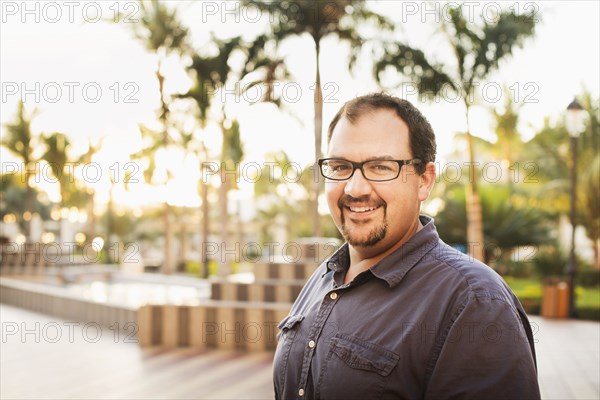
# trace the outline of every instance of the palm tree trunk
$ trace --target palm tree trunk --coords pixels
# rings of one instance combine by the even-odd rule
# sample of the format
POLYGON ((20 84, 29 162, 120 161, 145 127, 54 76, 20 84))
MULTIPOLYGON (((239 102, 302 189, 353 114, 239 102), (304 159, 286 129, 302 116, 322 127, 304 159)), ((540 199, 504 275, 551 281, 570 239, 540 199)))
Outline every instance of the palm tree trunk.
MULTIPOLYGON (((208 194, 209 184, 206 178, 202 163, 200 164, 201 171, 201 178, 200 182, 201 188, 202 214, 202 237, 201 248, 202 278, 208 278, 209 274, 209 260, 207 254, 207 246, 209 238, 209 213, 208 194)), ((208 153, 206 148, 203 143, 204 159, 208 159, 208 153)))
POLYGON ((209 218, 208 195, 208 183, 203 181, 201 190, 202 192, 202 247, 202 276, 207 279, 209 275, 209 260, 207 254, 207 246, 209 235, 209 218))
POLYGON ((163 273, 167 274, 171 274, 173 271, 172 243, 172 234, 171 211, 171 207, 165 199, 164 208, 163 218, 165 229, 165 249, 163 269, 163 273))
POLYGON ((318 209, 318 200, 320 192, 319 177, 316 169, 317 167, 317 162, 322 156, 321 150, 322 144, 322 120, 323 106, 321 85, 319 55, 320 57, 320 47, 319 40, 315 38, 316 48, 316 72, 315 85, 314 108, 314 120, 315 142, 315 159, 313 179, 312 211, 313 223, 313 236, 317 237, 321 235, 321 227, 318 209))
POLYGON ((107 207, 107 228, 106 239, 107 259, 107 263, 111 264, 116 261, 113 257, 112 251, 118 252, 118 247, 113 247, 116 243, 111 243, 111 239, 113 236, 113 203, 115 183, 111 178, 111 185, 109 193, 109 197, 107 207))
POLYGON ((32 240, 31 233, 32 235, 31 228, 31 223, 33 216, 33 194, 34 196, 33 189, 29 181, 31 176, 28 167, 25 175, 26 185, 26 203, 25 212, 28 213, 29 217, 25 222, 25 232, 26 242, 31 242, 32 240))
MULTIPOLYGON (((162 272, 166 274, 171 274, 173 271, 172 244, 171 208, 166 199, 165 198, 163 218, 165 232, 164 253, 164 261, 162 267, 162 272)), ((164 98, 164 77, 161 73, 161 55, 157 53, 158 61, 156 75, 159 82, 159 88, 161 104, 161 113, 160 118, 163 125, 164 132, 163 133, 163 144, 165 151, 169 143, 167 125, 167 119, 168 107, 164 98)))
MULTIPOLYGON (((87 206, 89 216, 88 231, 88 237, 85 242, 90 244, 96 235, 96 217, 94 212, 95 208, 95 191, 92 187, 88 187, 87 190, 88 201, 87 206)), ((90 139, 89 144, 88 152, 85 154, 85 158, 83 160, 84 164, 89 165, 92 161, 92 157, 96 150, 92 143, 90 139)))
POLYGON ((485 247, 481 203, 478 188, 474 152, 474 144, 469 125, 469 105, 466 103, 466 112, 467 130, 466 135, 468 143, 469 161, 469 182, 466 189, 466 204, 467 226, 467 245, 470 256, 480 261, 484 261, 485 253, 485 247))
POLYGON ((596 270, 600 271, 600 254, 597 240, 594 240, 592 244, 592 247, 594 255, 594 266, 596 270))
POLYGON ((95 204, 95 192, 93 189, 89 189, 88 195, 89 195, 88 207, 89 219, 88 237, 86 241, 87 243, 91 243, 91 242, 96 235, 96 217, 94 212, 95 204))
POLYGON ((228 187, 229 183, 226 171, 226 163, 222 161, 221 174, 221 184, 219 188, 220 208, 220 226, 221 248, 219 262, 219 269, 218 274, 221 276, 225 276, 229 275, 230 269, 226 257, 229 239, 228 234, 228 227, 229 223, 227 201, 228 187))
POLYGON ((242 204, 242 199, 238 197, 236 207, 236 216, 237 228, 236 239, 239 244, 240 248, 244 243, 244 224, 243 224, 241 215, 242 211, 241 212, 242 204))
POLYGON ((507 179, 507 184, 510 192, 514 191, 513 190, 513 180, 511 175, 512 161, 510 143, 508 139, 503 139, 502 146, 502 162, 506 164, 503 166, 507 169, 501 173, 506 173, 507 179))
POLYGON ((186 212, 184 208, 180 218, 180 242, 181 244, 179 256, 179 264, 183 266, 184 273, 186 269, 185 267, 187 259, 188 245, 187 231, 186 216, 186 212))

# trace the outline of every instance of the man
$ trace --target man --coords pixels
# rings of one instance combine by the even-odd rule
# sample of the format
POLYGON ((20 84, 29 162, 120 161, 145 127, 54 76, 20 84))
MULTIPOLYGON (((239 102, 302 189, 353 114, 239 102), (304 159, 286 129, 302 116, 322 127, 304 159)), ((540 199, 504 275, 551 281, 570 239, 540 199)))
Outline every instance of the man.
POLYGON ((280 324, 280 336, 274 362, 275 397, 283 399, 535 399, 540 397, 536 373, 533 339, 528 319, 520 303, 501 278, 491 268, 456 251, 441 241, 431 218, 419 215, 420 203, 427 199, 435 180, 435 139, 431 126, 418 110, 407 101, 382 94, 374 94, 356 98, 343 106, 330 124, 328 157, 319 161, 321 172, 326 179, 326 193, 331 215, 347 242, 316 270, 303 289, 288 315, 280 324))

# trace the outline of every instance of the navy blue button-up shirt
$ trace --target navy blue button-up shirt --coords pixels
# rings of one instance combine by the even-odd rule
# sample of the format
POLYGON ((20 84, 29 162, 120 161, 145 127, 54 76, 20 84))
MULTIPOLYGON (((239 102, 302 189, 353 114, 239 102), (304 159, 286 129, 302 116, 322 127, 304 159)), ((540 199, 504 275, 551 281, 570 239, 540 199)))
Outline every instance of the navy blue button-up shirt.
POLYGON ((445 399, 453 398, 494 399, 535 399, 540 397, 536 371, 533 339, 528 319, 520 303, 502 279, 491 268, 451 248, 440 240, 432 220, 427 217, 421 217, 424 228, 398 249, 347 284, 342 283, 349 264, 348 246, 344 246, 316 270, 303 289, 288 315, 279 325, 280 335, 274 362, 274 381, 276 397, 282 399, 445 399))

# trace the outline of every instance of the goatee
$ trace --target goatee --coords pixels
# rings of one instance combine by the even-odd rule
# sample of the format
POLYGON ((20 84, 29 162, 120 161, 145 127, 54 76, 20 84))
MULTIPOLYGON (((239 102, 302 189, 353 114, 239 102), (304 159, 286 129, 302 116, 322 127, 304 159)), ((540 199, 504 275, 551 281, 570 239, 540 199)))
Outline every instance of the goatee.
POLYGON ((347 227, 343 221, 342 228, 342 234, 345 239, 349 245, 356 247, 368 247, 373 246, 382 240, 383 240, 387 232, 388 227, 387 222, 385 222, 378 226, 370 232, 369 232, 368 236, 364 239, 355 238, 347 227))
POLYGON ((382 240, 383 240, 387 232, 388 225, 386 219, 386 204, 382 199, 374 200, 376 201, 369 200, 369 197, 354 198, 345 194, 337 201, 341 212, 341 233, 349 245, 356 247, 368 247, 373 246, 382 240), (347 226, 344 212, 346 207, 349 207, 353 204, 368 204, 376 208, 383 207, 383 222, 370 231, 365 238, 360 238, 353 235, 352 229, 347 226))

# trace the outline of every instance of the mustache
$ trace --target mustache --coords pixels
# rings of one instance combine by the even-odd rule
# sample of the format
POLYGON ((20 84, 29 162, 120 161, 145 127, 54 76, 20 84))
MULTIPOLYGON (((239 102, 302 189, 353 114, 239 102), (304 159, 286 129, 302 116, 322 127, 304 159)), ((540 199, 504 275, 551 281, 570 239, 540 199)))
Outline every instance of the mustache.
POLYGON ((358 198, 345 194, 338 199, 338 206, 341 210, 345 207, 349 207, 356 204, 366 204, 369 206, 377 207, 382 206, 386 207, 387 203, 380 198, 376 199, 371 199, 370 196, 362 196, 358 198))

